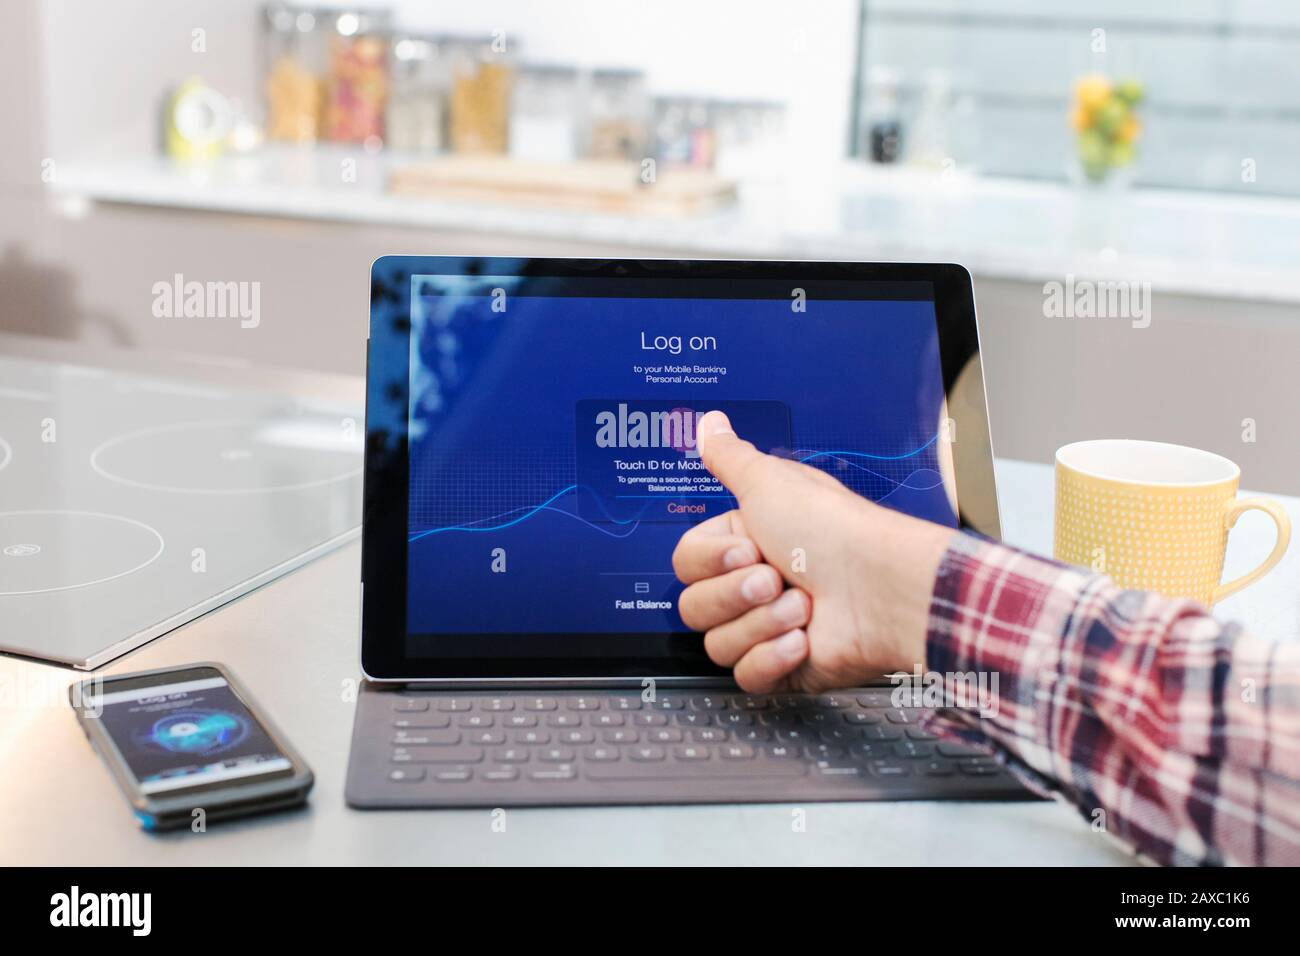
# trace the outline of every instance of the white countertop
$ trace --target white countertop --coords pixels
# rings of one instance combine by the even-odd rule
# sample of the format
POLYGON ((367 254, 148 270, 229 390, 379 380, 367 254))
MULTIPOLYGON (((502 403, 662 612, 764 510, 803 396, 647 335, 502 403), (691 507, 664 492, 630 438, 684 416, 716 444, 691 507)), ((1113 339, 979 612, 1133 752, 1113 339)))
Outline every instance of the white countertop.
MULTIPOLYGON (((594 863, 743 865, 748 864, 1119 864, 1131 859, 1087 826, 1071 808, 1051 803, 851 803, 806 805, 806 832, 793 832, 788 804, 510 810, 505 833, 494 832, 488 810, 360 812, 346 808, 342 797, 353 711, 349 692, 359 675, 357 658, 359 545, 353 543, 160 639, 105 670, 110 674, 216 658, 231 667, 301 750, 318 777, 307 811, 217 825, 204 834, 145 835, 87 744, 66 703, 66 686, 83 675, 34 662, 0 658, 0 864, 348 864, 457 863, 463 864, 594 863)), ((1052 478, 1049 466, 1003 461, 997 466, 1006 538, 1042 550, 1050 543, 1052 478)), ((1266 635, 1300 640, 1300 547, 1293 550, 1268 578, 1222 606, 1225 613, 1244 617, 1266 635)), ((1247 514, 1231 538, 1228 574, 1251 565, 1271 548, 1271 524, 1247 514)), ((1300 526, 1300 500, 1280 499, 1300 526)))
POLYGON ((502 205, 421 200, 384 192, 385 171, 400 158, 319 148, 306 150, 277 147, 253 155, 229 157, 201 169, 179 167, 157 157, 91 162, 61 161, 50 187, 70 211, 84 211, 84 200, 228 213, 396 225, 445 231, 558 240, 611 255, 630 249, 691 256, 960 262, 978 276, 1034 282, 1063 281, 1067 275, 1098 280, 1149 282, 1154 292, 1300 304, 1300 270, 1295 269, 1295 251, 1300 248, 1300 200, 1271 196, 1147 189, 1091 190, 1066 185, 843 163, 822 170, 794 165, 799 175, 744 183, 738 206, 709 216, 679 220, 657 220, 502 205))

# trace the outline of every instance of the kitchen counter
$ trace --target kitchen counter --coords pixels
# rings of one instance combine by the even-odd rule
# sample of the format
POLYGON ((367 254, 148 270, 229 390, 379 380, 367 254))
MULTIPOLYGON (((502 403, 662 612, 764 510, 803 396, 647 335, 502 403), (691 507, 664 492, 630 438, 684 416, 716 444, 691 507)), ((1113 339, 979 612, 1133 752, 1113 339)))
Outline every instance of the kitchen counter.
POLYGON ((1300 243, 1300 200, 1275 196, 1148 189, 1116 190, 1075 188, 1062 184, 842 163, 784 180, 779 156, 744 181, 737 206, 695 219, 654 219, 480 203, 427 200, 385 193, 386 173, 404 159, 324 147, 307 150, 275 146, 253 155, 228 157, 206 167, 185 168, 154 157, 62 164, 50 188, 68 214, 84 213, 87 201, 286 218, 397 225, 447 233, 539 238, 626 253, 718 257, 962 262, 977 276, 1040 283, 1076 278, 1150 283, 1155 292, 1300 304, 1300 272, 1294 268, 1294 250, 1300 243))
MULTIPOLYGON (((30 864, 458 864, 601 863, 742 865, 747 864, 1122 864, 1132 858, 1086 825, 1071 808, 1053 803, 875 803, 806 805, 806 831, 794 833, 789 805, 741 805, 510 810, 505 832, 495 832, 488 810, 360 812, 344 807, 343 788, 357 679, 359 544, 353 543, 167 635, 105 669, 108 674, 213 659, 226 663, 245 683, 314 767, 318 782, 305 811, 212 826, 208 832, 149 835, 139 830, 108 774, 87 745, 66 703, 66 686, 82 674, 10 657, 0 662, 0 864, 30 864)), ((1042 550, 1050 546, 1052 475, 1048 466, 1002 461, 998 471, 1007 540, 1042 550)), ((1222 605, 1223 611, 1280 640, 1300 640, 1300 547, 1263 581, 1222 605)), ((1268 552, 1272 525, 1248 513, 1233 533, 1227 574, 1239 573, 1268 552)), ((1295 522, 1300 523, 1300 500, 1283 499, 1295 522)))

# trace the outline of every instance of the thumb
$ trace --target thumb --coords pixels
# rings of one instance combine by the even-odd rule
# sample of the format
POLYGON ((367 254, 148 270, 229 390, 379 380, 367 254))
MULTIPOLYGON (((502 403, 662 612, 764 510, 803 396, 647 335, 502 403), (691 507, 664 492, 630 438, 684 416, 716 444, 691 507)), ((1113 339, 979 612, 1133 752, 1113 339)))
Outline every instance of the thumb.
POLYGON ((755 488, 762 474, 767 471, 774 461, 770 456, 757 450, 753 444, 740 438, 734 433, 730 421, 723 412, 714 410, 697 419, 697 447, 705 467, 739 499, 755 488))

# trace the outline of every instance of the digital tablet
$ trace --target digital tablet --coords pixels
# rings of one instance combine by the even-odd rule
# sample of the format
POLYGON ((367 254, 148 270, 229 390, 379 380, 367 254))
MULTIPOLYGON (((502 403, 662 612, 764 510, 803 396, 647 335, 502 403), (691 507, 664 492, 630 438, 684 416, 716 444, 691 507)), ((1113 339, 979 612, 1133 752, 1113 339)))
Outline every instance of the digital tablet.
POLYGON ((713 408, 726 411, 738 433, 761 449, 826 471, 865 498, 927 520, 999 536, 991 454, 970 274, 958 265, 830 262, 486 258, 387 256, 373 263, 369 346, 363 561, 362 665, 368 678, 397 681, 612 681, 719 677, 699 638, 680 622, 671 553, 684 530, 736 504, 699 461, 694 432, 697 418, 713 408))

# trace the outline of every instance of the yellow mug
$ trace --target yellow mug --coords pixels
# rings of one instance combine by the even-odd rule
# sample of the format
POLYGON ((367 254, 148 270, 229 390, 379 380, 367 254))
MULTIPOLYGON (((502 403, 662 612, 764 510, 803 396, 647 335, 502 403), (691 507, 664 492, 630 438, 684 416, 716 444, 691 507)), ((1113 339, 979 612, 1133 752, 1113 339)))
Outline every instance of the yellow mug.
POLYGON ((1061 447, 1056 454, 1056 493, 1054 551, 1056 559, 1102 572, 1122 587, 1154 591, 1168 596, 1192 598, 1210 606, 1258 580, 1280 561, 1290 541, 1290 520, 1281 505, 1264 498, 1236 499, 1240 476, 1240 467, 1225 457, 1198 449, 1157 442, 1115 439, 1078 442, 1061 447), (1251 508, 1266 512, 1276 524, 1276 542, 1270 555, 1255 569, 1227 583, 1221 583, 1228 533, 1240 515, 1251 508))

